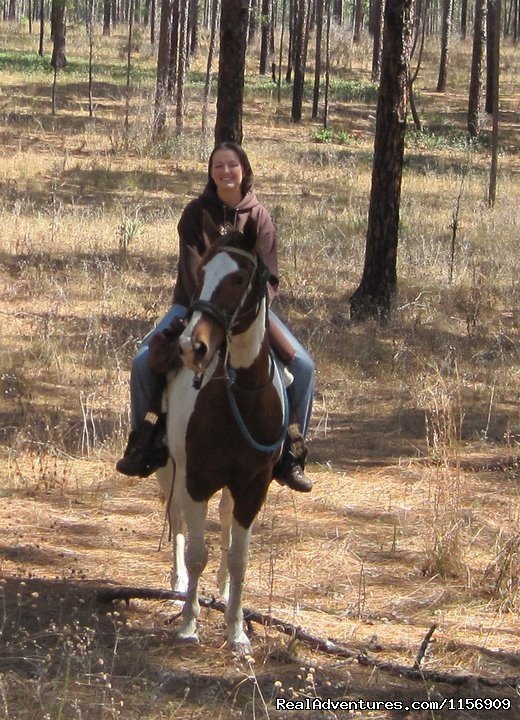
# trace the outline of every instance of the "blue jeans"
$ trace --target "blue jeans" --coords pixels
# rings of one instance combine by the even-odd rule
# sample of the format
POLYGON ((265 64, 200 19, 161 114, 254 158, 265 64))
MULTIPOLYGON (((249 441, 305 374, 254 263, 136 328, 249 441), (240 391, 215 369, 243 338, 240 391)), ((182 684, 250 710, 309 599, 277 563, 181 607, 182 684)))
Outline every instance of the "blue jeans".
MULTIPOLYGON (((173 305, 169 311, 147 335, 144 339, 132 363, 130 387, 131 391, 131 425, 134 430, 140 427, 150 407, 152 399, 160 387, 161 381, 150 369, 148 363, 148 347, 151 337, 169 326, 173 319, 177 317, 186 317, 187 309, 180 305, 173 305)), ((271 321, 278 325, 295 350, 295 357, 286 365, 294 378, 288 392, 292 411, 304 435, 307 433, 312 410, 315 364, 305 349, 275 314, 270 310, 271 321)))

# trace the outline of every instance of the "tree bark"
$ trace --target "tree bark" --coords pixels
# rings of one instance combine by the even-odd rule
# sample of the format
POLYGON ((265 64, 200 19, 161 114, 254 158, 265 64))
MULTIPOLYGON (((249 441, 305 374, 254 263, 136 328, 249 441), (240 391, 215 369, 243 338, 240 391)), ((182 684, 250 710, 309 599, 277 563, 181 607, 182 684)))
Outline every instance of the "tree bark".
POLYGON ((189 21, 188 25, 189 29, 189 51, 190 55, 193 55, 197 52, 199 43, 199 15, 198 0, 190 0, 189 17, 189 21))
POLYGON ((453 0, 443 0, 442 26, 441 41, 441 52, 439 68, 439 72, 436 92, 441 93, 446 92, 447 86, 447 75, 449 51, 453 12, 453 0))
POLYGON ((43 57, 44 51, 44 27, 45 23, 44 14, 44 0, 40 0, 40 18, 39 16, 40 23, 39 42, 39 46, 38 53, 40 57, 43 57))
POLYGON ((243 107, 245 59, 247 40, 247 29, 248 15, 247 6, 240 0, 222 0, 221 15, 219 65, 217 103, 217 115, 215 129, 215 142, 232 141, 241 144, 243 137, 243 107))
POLYGON ((487 52, 486 75, 486 94, 485 109, 488 114, 493 114, 494 82, 495 75, 494 58, 495 35, 499 30, 496 16, 497 12, 496 8, 497 4, 497 0, 487 0, 487 52))
POLYGON ((216 34, 218 23, 218 11, 219 5, 218 0, 211 0, 211 23, 210 36, 207 60, 205 83, 203 97, 203 101, 201 125, 201 133, 204 144, 206 144, 208 132, 208 123, 209 103, 212 75, 212 66, 215 49, 216 39, 216 34))
POLYGON ((354 20, 353 43, 358 44, 361 38, 361 32, 363 20, 363 0, 354 0, 354 4, 353 8, 354 12, 354 20))
POLYGON ((268 71, 269 47, 269 43, 271 26, 271 0, 262 0, 261 7, 261 31, 260 54, 259 73, 264 76, 268 71))
POLYGON ((381 67, 382 42, 383 36, 384 6, 386 0, 374 0, 374 7, 373 18, 374 22, 373 31, 373 45, 372 68, 371 76, 373 81, 378 81, 380 77, 381 67))
POLYGON ((316 33, 315 56, 315 62, 314 85, 313 96, 312 119, 316 120, 318 117, 318 113, 322 66, 322 46, 323 22, 324 0, 316 0, 316 33))
MULTIPOLYGON (((467 26, 468 4, 468 0, 461 0, 460 21, 460 35, 463 40, 465 40, 467 36, 467 26)), ((478 2, 478 0, 475 1, 478 2)))
POLYGON ((325 51, 325 77, 324 100, 323 122, 323 126, 326 130, 328 126, 329 108, 330 73, 330 43, 331 21, 331 0, 326 0, 326 5, 325 9, 326 13, 326 28, 325 51))
POLYGON ((104 0, 103 9, 103 36, 110 36, 111 24, 111 4, 110 0, 104 0))
POLYGON ((490 177, 489 194, 488 200, 490 207, 494 206, 496 198, 496 191, 498 171, 498 147, 499 125, 499 96, 500 36, 501 0, 495 0, 495 32, 493 48, 493 85, 492 108, 493 116, 490 177))
POLYGON ((127 58, 126 79, 125 108, 125 132, 128 133, 129 127, 130 101, 130 90, 131 70, 132 48, 133 35, 134 13, 134 0, 130 0, 130 4, 128 26, 127 58))
POLYGON ((475 5, 475 12, 471 71, 469 91, 467 127, 469 133, 471 137, 477 137, 480 132, 480 119, 481 111, 484 55, 486 43, 486 26, 487 0, 476 0, 475 5))
POLYGON ((412 29, 414 0, 394 0, 386 3, 385 12, 381 78, 376 115, 376 129, 364 270, 360 285, 350 299, 351 319, 362 321, 373 317, 384 323, 390 316, 397 288, 397 272, 396 274, 400 200, 407 109, 406 97, 412 29))
POLYGON ((179 45, 180 23, 180 3, 185 0, 172 0, 171 29, 169 56, 168 83, 168 97, 173 98, 177 84, 178 62, 179 45))
POLYGON ((51 60, 51 65, 57 72, 67 66, 67 61, 65 52, 66 48, 66 0, 53 0, 51 12, 51 30, 53 41, 53 50, 51 60))
POLYGON ((157 67, 153 133, 155 140, 161 137, 165 134, 166 120, 166 112, 168 81, 170 46, 171 16, 171 0, 162 0, 161 5, 161 15, 157 67))
POLYGON ((306 64, 305 51, 306 5, 305 0, 294 0, 295 13, 294 18, 294 74, 291 119, 293 123, 301 123, 305 74, 305 62, 306 64))
POLYGON ((179 135, 183 129, 185 109, 185 87, 186 71, 188 51, 188 28, 189 14, 186 1, 181 0, 179 20, 179 36, 178 59, 177 87, 176 98, 176 131, 179 135))

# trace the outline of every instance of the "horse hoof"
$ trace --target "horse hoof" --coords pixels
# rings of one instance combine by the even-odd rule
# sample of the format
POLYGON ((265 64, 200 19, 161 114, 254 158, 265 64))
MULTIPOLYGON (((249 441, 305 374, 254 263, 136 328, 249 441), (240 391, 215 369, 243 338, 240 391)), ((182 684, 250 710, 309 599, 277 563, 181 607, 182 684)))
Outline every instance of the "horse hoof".
POLYGON ((238 639, 228 640, 228 646, 230 651, 242 658, 243 658, 251 654, 252 649, 251 644, 248 638, 245 634, 238 639))
POLYGON ((200 642, 197 634, 193 634, 185 635, 181 632, 177 632, 174 636, 174 640, 176 644, 189 645, 196 645, 200 644, 200 642))

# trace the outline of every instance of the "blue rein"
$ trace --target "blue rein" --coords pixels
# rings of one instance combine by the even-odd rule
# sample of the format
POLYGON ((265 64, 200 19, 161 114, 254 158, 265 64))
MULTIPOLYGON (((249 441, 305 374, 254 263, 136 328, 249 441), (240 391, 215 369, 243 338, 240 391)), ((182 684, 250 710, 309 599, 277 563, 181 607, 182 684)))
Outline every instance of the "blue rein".
MULTIPOLYGON (((281 434, 277 441, 271 444, 267 445, 259 443, 255 440, 249 431, 240 413, 234 392, 235 378, 230 375, 226 368, 226 383, 229 400, 233 415, 244 438, 252 448, 260 452, 265 453, 273 452, 278 449, 283 445, 287 434, 289 422, 288 411, 288 402, 287 391, 282 379, 280 380, 283 391, 283 397, 281 398, 283 418, 281 434)), ((273 378, 275 370, 275 361, 270 357, 271 369, 271 382, 273 378)))

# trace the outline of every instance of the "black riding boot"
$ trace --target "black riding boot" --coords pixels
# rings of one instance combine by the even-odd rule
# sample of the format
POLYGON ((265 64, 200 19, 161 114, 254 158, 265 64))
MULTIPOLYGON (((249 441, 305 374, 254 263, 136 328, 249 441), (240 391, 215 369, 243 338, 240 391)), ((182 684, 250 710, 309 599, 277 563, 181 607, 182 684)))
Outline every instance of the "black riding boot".
POLYGON ((297 423, 292 423, 288 429, 288 435, 284 447, 281 459, 276 465, 273 471, 273 476, 279 483, 299 492, 310 492, 313 485, 311 479, 304 473, 305 460, 308 453, 303 436, 297 423))
POLYGON ((148 412, 143 423, 138 430, 133 430, 130 434, 123 457, 117 462, 115 467, 118 472, 133 477, 147 477, 168 462, 168 449, 164 443, 165 427, 164 416, 152 412, 148 412))
POLYGON ((150 405, 150 409, 140 427, 130 433, 127 446, 123 456, 116 464, 116 470, 121 473, 130 476, 148 477, 157 469, 166 465, 168 458, 168 450, 164 442, 165 432, 165 416, 161 411, 163 393, 166 386, 166 375, 182 366, 182 360, 180 356, 178 339, 186 325, 185 321, 180 318, 175 318, 165 330, 157 332, 150 340, 148 351, 148 365, 158 380, 150 405))

